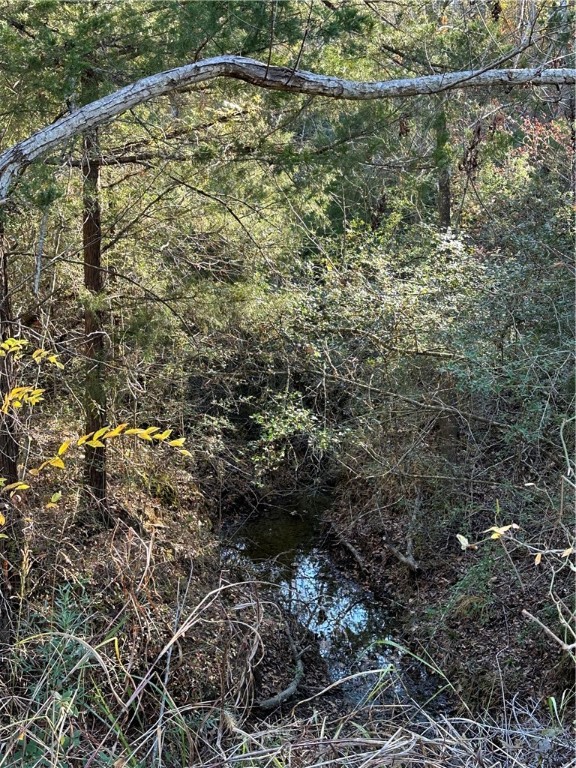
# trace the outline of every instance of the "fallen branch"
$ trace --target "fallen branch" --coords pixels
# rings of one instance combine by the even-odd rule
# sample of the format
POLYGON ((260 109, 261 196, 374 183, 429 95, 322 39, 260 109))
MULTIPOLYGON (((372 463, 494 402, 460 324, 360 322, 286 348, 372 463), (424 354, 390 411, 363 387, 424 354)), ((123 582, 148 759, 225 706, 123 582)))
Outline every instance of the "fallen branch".
POLYGON ((343 535, 338 532, 334 524, 332 522, 331 527, 333 532, 338 543, 347 550, 358 565, 362 572, 369 573, 369 569, 364 559, 355 547, 350 542, 345 539, 343 535))
POLYGON ((395 547, 384 540, 383 543, 398 560, 405 565, 408 566, 411 571, 416 572, 420 571, 420 566, 415 560, 411 553, 404 554, 395 547))
POLYGON ((416 495, 408 528, 406 550, 406 554, 404 554, 391 544, 386 541, 385 537, 383 537, 383 543, 398 560, 405 565, 413 572, 418 572, 420 569, 420 565, 415 559, 413 553, 414 546, 413 541, 413 533, 416 527, 417 521, 421 506, 422 498, 420 489, 416 495))
POLYGON ((296 692, 304 674, 304 666, 301 657, 302 653, 298 651, 288 629, 287 634, 296 665, 294 677, 288 686, 275 695, 267 699, 257 701, 256 704, 259 708, 266 710, 273 710, 292 697, 296 692))
POLYGON ((566 643, 541 621, 535 616, 525 609, 523 609, 522 614, 540 626, 544 632, 558 644, 559 644, 562 650, 566 652, 573 653, 576 649, 576 642, 569 644, 566 643))

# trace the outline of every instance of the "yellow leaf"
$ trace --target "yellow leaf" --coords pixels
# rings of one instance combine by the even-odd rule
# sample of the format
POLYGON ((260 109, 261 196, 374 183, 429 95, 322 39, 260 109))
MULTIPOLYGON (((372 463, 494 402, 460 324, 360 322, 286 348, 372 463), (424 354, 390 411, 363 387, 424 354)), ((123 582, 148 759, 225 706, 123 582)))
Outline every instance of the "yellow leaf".
POLYGON ((488 533, 492 532, 491 538, 496 540, 501 538, 501 537, 510 530, 520 529, 517 524, 511 524, 501 527, 493 526, 486 530, 482 533, 488 533))
POLYGON ((110 431, 105 434, 104 437, 106 439, 118 437, 125 430, 128 425, 127 423, 123 423, 118 425, 110 431))
POLYGON ((82 436, 78 439, 77 444, 79 446, 83 445, 86 442, 91 439, 94 433, 92 432, 90 433, 82 436))
POLYGON ((145 429, 143 428, 133 428, 126 430, 125 435, 135 435, 144 439, 150 439, 149 435, 151 435, 155 432, 159 431, 159 427, 153 426, 145 429))
POLYGON ((143 430, 143 434, 150 435, 160 431, 160 428, 156 426, 152 426, 143 430))
POLYGON ((573 547, 569 547, 562 552, 561 557, 566 558, 564 557, 569 557, 572 553, 576 552, 576 551, 573 547))
POLYGON ((24 389, 27 391, 30 396, 35 397, 40 395, 44 393, 46 391, 45 390, 41 388, 37 388, 25 387, 24 389))
POLYGON ((60 456, 64 455, 66 453, 70 446, 70 441, 64 441, 61 445, 58 450, 57 455, 60 456))
POLYGON ((65 465, 63 461, 60 457, 54 457, 48 461, 47 464, 56 468, 64 469, 65 465))
POLYGON ((98 440, 94 438, 86 442, 86 446, 87 445, 93 448, 105 448, 105 444, 99 440, 98 440))
POLYGON ((62 496, 62 492, 58 491, 51 496, 50 501, 51 504, 56 505, 60 500, 62 496))
POLYGON ((185 442, 185 438, 179 438, 177 439, 171 440, 169 443, 170 446, 175 447, 179 447, 183 446, 185 442))
POLYGON ((93 440, 97 441, 98 440, 108 431, 110 430, 110 426, 108 425, 94 432, 93 436, 93 440))
POLYGON ((11 491, 24 490, 30 488, 30 486, 26 484, 19 481, 18 481, 16 482, 15 482, 5 486, 3 490, 7 491, 11 491))
POLYGON ((0 512, 0 526, 2 526, 5 524, 6 520, 5 516, 4 514, 0 512))
POLYGON ((468 539, 464 536, 460 534, 456 534, 456 537, 460 545, 462 550, 467 550, 470 546, 468 539))
POLYGON ((50 355, 48 358, 49 362, 50 362, 60 369, 64 369, 65 366, 58 360, 58 355, 50 355))
POLYGON ((172 429, 168 429, 159 434, 155 434, 154 437, 155 440, 162 441, 166 440, 171 434, 173 430, 172 429))
POLYGON ((147 441, 152 442, 152 436, 144 431, 143 431, 137 436, 141 439, 147 441))
POLYGON ((179 449, 179 453, 185 456, 192 456, 192 453, 189 451, 185 449, 181 449, 180 451, 179 449))
POLYGON ((536 564, 534 565, 539 565, 542 559, 542 552, 541 554, 540 552, 536 554, 534 563, 536 564))

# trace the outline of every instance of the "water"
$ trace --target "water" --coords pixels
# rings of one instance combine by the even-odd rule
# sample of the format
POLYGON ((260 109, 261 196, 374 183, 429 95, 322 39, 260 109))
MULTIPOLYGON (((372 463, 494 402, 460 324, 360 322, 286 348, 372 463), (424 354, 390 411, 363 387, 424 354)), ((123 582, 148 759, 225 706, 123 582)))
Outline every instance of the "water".
POLYGON ((315 504, 307 509, 277 509, 245 521, 233 536, 235 547, 257 567, 263 578, 278 584, 281 603, 316 637, 320 654, 325 661, 329 677, 333 682, 351 677, 341 687, 348 699, 358 702, 371 695, 380 687, 396 700, 407 695, 398 673, 401 654, 398 649, 384 644, 397 622, 391 610, 383 603, 375 599, 373 594, 335 564, 325 543, 320 536, 320 512, 315 504))

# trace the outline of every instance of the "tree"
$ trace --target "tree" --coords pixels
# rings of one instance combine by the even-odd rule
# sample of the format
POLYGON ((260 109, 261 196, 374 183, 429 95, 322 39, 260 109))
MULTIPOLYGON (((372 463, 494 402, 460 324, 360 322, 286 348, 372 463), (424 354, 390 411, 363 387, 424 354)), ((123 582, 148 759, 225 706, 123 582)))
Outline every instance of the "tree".
MULTIPOLYGON (((135 14, 130 4, 122 5, 104 0, 96 0, 87 7, 69 6, 63 14, 60 2, 49 0, 30 9, 17 0, 13 0, 0 12, 0 29, 5 47, 13 53, 6 71, 18 79, 24 70, 34 72, 34 79, 24 78, 23 88, 13 93, 12 105, 22 114, 34 114, 44 120, 59 109, 61 114, 96 100, 103 92, 161 68, 178 58, 194 59, 202 49, 207 52, 225 49, 247 53, 267 47, 270 31, 268 6, 257 3, 247 5, 229 0, 222 2, 199 2, 183 7, 171 4, 139 2, 139 13, 135 14)), ((97 150, 97 133, 95 129, 84 132, 84 154, 77 164, 83 171, 83 247, 85 266, 85 287, 92 298, 85 310, 86 352, 88 358, 85 383, 86 431, 93 431, 106 423, 106 361, 104 316, 101 308, 90 307, 103 301, 105 269, 101 262, 102 242, 101 204, 98 183, 102 161, 97 150)), ((89 495, 102 509, 106 506, 105 449, 87 446, 85 472, 89 495)), ((272 11, 274 31, 287 41, 300 39, 302 19, 307 19, 295 3, 287 2, 272 11)), ((12 476, 18 458, 13 458, 5 474, 12 476)), ((9 301, 8 272, 4 269, 6 301, 9 301)), ((6 435, 13 448, 10 453, 17 457, 16 442, 6 435)), ((148 153, 148 160, 155 158, 153 151, 148 153)), ((114 162, 126 162, 116 155, 114 162)))
MULTIPOLYGON (((146 77, 70 112, 51 124, 12 146, 0 155, 0 200, 6 204, 13 184, 28 165, 80 133, 94 137, 96 129, 113 118, 150 100, 216 78, 232 78, 266 89, 356 101, 398 98, 419 95, 441 94, 450 89, 495 86, 562 86, 576 83, 576 70, 564 68, 492 69, 452 72, 383 82, 356 82, 285 67, 279 67, 240 56, 219 56, 146 77)), ((95 248, 99 247, 97 189, 99 161, 94 158, 95 143, 86 139, 85 144, 85 159, 84 164, 85 196, 85 232, 84 245, 87 258, 87 288, 97 294, 101 291, 102 269, 93 257, 95 248)), ((101 332, 89 319, 97 316, 87 309, 87 330, 93 343, 102 338, 101 332)), ((17 450, 11 437, 12 448, 4 449, 7 459, 6 474, 13 472, 17 450)), ((97 398, 91 400, 100 415, 89 422, 99 425, 102 418, 102 391, 97 398)), ((438 129, 438 146, 444 151, 446 133, 445 121, 438 129)), ((442 218, 444 226, 448 223, 448 201, 444 200, 442 218)), ((99 495, 106 496, 101 480, 92 478, 95 487, 100 486, 99 495)), ((444 157, 438 166, 442 175, 446 169, 446 161, 444 157)), ((101 356, 102 349, 94 350, 95 355, 101 356)), ((10 436, 9 429, 5 426, 6 436, 10 436)), ((6 285, 3 292, 8 296, 6 285)), ((96 467, 91 459, 89 465, 96 467)))
MULTIPOLYGON (((0 424, 0 468, 1 476, 5 477, 8 483, 16 482, 18 475, 17 467, 18 447, 15 419, 11 413, 5 413, 0 424)), ((4 341, 10 336, 11 320, 11 307, 8 281, 5 233, 4 212, 0 210, 0 338, 4 341)), ((12 356, 6 355, 0 359, 0 396, 2 400, 10 391, 14 385, 13 367, 14 363, 12 356)))
MULTIPOLYGON (((97 129, 84 136, 83 179, 83 241, 84 285, 91 296, 85 309, 85 330, 87 367, 85 385, 86 434, 93 433, 106 425, 106 394, 104 369, 105 363, 105 341, 103 311, 97 304, 101 301, 105 283, 101 252, 102 232, 99 185, 100 171, 100 158, 97 129)), ((85 446, 85 491, 88 503, 95 506, 99 517, 108 522, 106 483, 106 448, 85 446)))

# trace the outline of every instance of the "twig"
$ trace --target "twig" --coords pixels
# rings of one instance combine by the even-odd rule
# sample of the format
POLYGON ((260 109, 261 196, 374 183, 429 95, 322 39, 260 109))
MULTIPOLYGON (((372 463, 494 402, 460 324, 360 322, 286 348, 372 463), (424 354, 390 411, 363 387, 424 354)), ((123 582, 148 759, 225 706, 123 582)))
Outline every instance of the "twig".
POLYGON ((409 567, 411 571, 416 572, 420 570, 420 566, 409 552, 405 555, 402 553, 395 547, 384 540, 383 543, 398 560, 409 567))
POLYGON ((571 653, 576 650, 576 642, 569 644, 566 643, 560 638, 548 627, 535 616, 525 609, 522 609, 522 614, 539 625, 548 636, 552 638, 555 642, 561 646, 562 650, 571 653))
POLYGON ((331 527, 338 543, 346 549, 357 563, 362 572, 367 572, 368 568, 365 561, 360 554, 357 549, 340 534, 332 522, 331 527))
POLYGON ((408 566, 411 571, 416 572, 420 571, 420 566, 413 556, 414 543, 413 545, 413 533, 420 510, 422 498, 418 490, 414 503, 407 535, 406 554, 404 554, 391 544, 389 544, 383 536, 383 543, 400 562, 408 566))
POLYGON ((49 212, 47 207, 43 213, 40 225, 39 236, 35 257, 35 273, 33 289, 34 296, 38 298, 42 271, 42 262, 44 250, 45 237, 46 237, 49 212))

